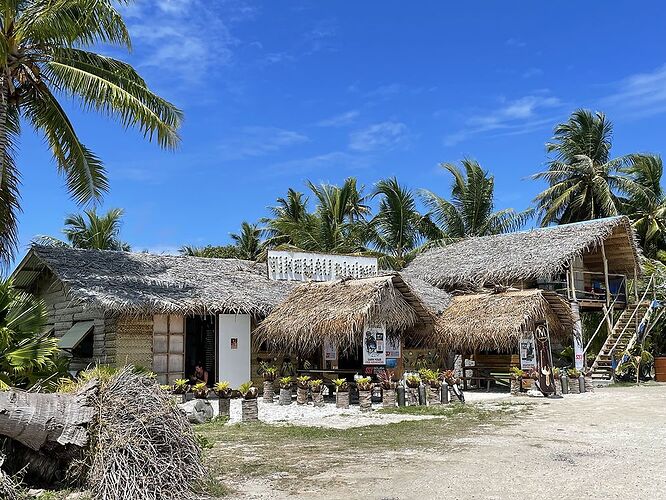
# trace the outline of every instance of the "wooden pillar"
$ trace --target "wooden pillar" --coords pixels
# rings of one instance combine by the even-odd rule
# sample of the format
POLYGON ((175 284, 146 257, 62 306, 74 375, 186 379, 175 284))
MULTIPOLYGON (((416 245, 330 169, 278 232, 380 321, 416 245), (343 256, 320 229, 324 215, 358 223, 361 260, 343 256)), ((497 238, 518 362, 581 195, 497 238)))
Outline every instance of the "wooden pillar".
POLYGON ((613 317, 613 311, 611 307, 611 299, 609 282, 608 269, 608 263, 605 251, 605 246, 603 242, 601 244, 601 251, 603 262, 604 273, 604 277, 606 292, 606 305, 610 310, 609 316, 613 317))
POLYGON ((571 271, 571 265, 570 265, 568 270, 567 268, 565 276, 566 281, 566 285, 567 299, 571 300, 572 299, 571 286, 571 277, 570 279, 571 271))
MULTIPOLYGON (((637 271, 636 267, 634 267, 633 274, 634 278, 633 279, 634 283, 633 284, 635 301, 637 302, 639 301, 638 282, 637 271)), ((626 278, 625 280, 625 291, 626 289, 626 278)), ((628 297, 627 300, 628 302, 628 297)))

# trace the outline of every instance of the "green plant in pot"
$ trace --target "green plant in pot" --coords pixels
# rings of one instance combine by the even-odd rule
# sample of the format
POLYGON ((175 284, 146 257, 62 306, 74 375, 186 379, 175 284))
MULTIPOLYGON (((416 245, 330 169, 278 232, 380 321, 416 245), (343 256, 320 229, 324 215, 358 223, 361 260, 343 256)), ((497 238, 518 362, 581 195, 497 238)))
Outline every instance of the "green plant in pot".
POLYGON ((359 392, 359 405, 361 411, 367 412, 372 410, 372 403, 371 398, 373 386, 372 379, 369 377, 361 377, 356 380, 357 387, 359 392))
POLYGON ((396 391, 398 384, 397 376, 394 370, 387 369, 380 372, 378 376, 382 390, 382 406, 386 408, 392 408, 396 406, 396 391))
POLYGON ((187 399, 187 395, 190 391, 191 387, 188 380, 184 379, 176 379, 174 383, 172 390, 173 394, 182 396, 182 402, 185 402, 187 399))
POLYGON ((406 393, 406 404, 409 406, 415 406, 419 405, 419 389, 421 382, 421 377, 416 374, 408 374, 405 380, 406 388, 405 395, 406 393))
POLYGON ((201 382, 196 384, 192 387, 192 391, 193 393, 195 398, 200 399, 206 399, 208 398, 209 390, 210 390, 205 382, 201 382))
POLYGON ((291 376, 280 377, 279 381, 280 391, 278 405, 290 405, 292 401, 292 394, 293 380, 291 376))
POLYGON ((257 403, 258 389, 254 387, 252 381, 249 381, 239 386, 238 390, 242 397, 241 403, 242 409, 242 421, 245 422, 258 421, 258 405, 257 403))
POLYGON ((511 394, 516 395, 520 393, 521 389, 521 382, 525 374, 524 370, 514 366, 510 370, 510 390, 511 394))
POLYGON ((268 366, 264 364, 262 371, 263 380, 263 399, 264 403, 273 403, 274 397, 274 383, 278 373, 278 369, 273 366, 268 366))
POLYGON ((301 405, 305 405, 307 403, 308 395, 309 384, 311 377, 306 375, 302 375, 297 377, 297 404, 301 405))
POLYGON ((219 381, 214 385, 213 390, 218 397, 219 417, 229 417, 230 413, 230 402, 232 394, 232 390, 228 381, 219 381))
POLYGON ((319 407, 324 406, 323 389, 324 385, 323 384, 323 380, 319 379, 310 380, 309 385, 311 395, 314 406, 319 407))
POLYGON ((427 386, 427 398, 428 404, 433 405, 441 404, 440 395, 440 391, 442 384, 439 372, 431 369, 425 369, 420 371, 421 377, 427 386))
POLYGON ((333 381, 336 389, 336 407, 338 408, 349 409, 349 385, 346 379, 342 378, 338 378, 333 381))
POLYGON ((568 386, 570 394, 580 394, 580 387, 579 378, 581 375, 581 371, 575 368, 571 368, 567 370, 568 378, 568 386))

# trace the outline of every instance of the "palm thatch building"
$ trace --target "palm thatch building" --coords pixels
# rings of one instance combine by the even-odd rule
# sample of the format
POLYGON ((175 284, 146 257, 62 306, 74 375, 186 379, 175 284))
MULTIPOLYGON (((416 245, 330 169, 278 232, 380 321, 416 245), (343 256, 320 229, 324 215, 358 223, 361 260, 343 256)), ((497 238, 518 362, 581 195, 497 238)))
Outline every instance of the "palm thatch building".
POLYGON ((477 291, 485 287, 511 286, 523 289, 538 288, 555 291, 570 300, 577 300, 582 308, 600 308, 618 297, 617 306, 621 307, 626 301, 626 279, 640 274, 639 251, 629 219, 623 216, 483 237, 468 238, 441 248, 433 249, 417 257, 407 270, 408 275, 415 276, 437 287, 452 291, 477 291))

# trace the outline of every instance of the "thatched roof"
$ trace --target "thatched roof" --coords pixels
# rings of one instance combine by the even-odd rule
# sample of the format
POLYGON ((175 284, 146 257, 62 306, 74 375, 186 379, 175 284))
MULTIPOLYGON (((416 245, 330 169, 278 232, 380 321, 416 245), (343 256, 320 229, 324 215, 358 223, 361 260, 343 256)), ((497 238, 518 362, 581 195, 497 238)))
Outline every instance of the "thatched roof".
POLYGON ((62 283, 73 302, 82 302, 94 307, 109 311, 131 314, 153 314, 157 313, 196 314, 223 312, 234 312, 265 316, 288 294, 294 284, 282 281, 272 281, 267 278, 266 264, 230 259, 203 258, 111 251, 89 250, 39 246, 33 246, 13 274, 16 286, 28 289, 47 269, 62 283))
POLYGON ((600 252, 600 245, 603 241, 609 266, 609 272, 633 274, 635 268, 640 275, 639 251, 629 219, 625 217, 609 218, 484 237, 469 238, 443 247, 430 250, 417 257, 406 269, 405 274, 417 277, 438 287, 449 289, 474 289, 487 284, 511 284, 525 280, 548 279, 562 273, 573 258, 583 256, 587 268, 601 272, 603 268, 600 252))
POLYGON ((256 331, 258 343, 266 342, 270 349, 306 353, 310 352, 322 346, 325 338, 331 341, 344 351, 360 345, 365 327, 386 324, 387 334, 398 334, 417 325, 432 326, 435 318, 418 293, 413 291, 398 274, 368 278, 322 282, 309 282, 298 285, 287 297, 259 326, 256 331))
POLYGON ((547 321, 552 339, 563 339, 571 336, 573 325, 573 320, 569 306, 563 298, 556 293, 535 289, 520 291, 513 291, 501 293, 474 294, 455 296, 451 304, 437 320, 434 332, 430 339, 434 343, 457 352, 473 352, 477 350, 488 350, 511 351, 515 350, 524 330, 531 329, 536 322, 547 321))

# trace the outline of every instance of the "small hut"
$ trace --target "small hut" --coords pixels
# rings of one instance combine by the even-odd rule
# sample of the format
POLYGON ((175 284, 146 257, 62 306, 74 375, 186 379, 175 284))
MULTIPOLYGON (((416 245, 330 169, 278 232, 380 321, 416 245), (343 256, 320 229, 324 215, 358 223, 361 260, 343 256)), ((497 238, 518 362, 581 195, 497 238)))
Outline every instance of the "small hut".
POLYGON ((393 367, 400 368, 402 347, 406 336, 422 336, 433 330, 437 313, 443 311, 451 299, 448 294, 417 280, 411 280, 409 285, 398 273, 370 278, 340 280, 325 282, 307 282, 296 286, 283 302, 274 309, 255 331, 255 339, 272 350, 292 353, 302 356, 313 356, 313 363, 327 369, 335 370, 342 369, 360 372, 364 365, 392 366, 390 359, 396 360, 393 367), (376 358, 368 363, 367 352, 368 332, 372 332, 372 349, 376 358))

